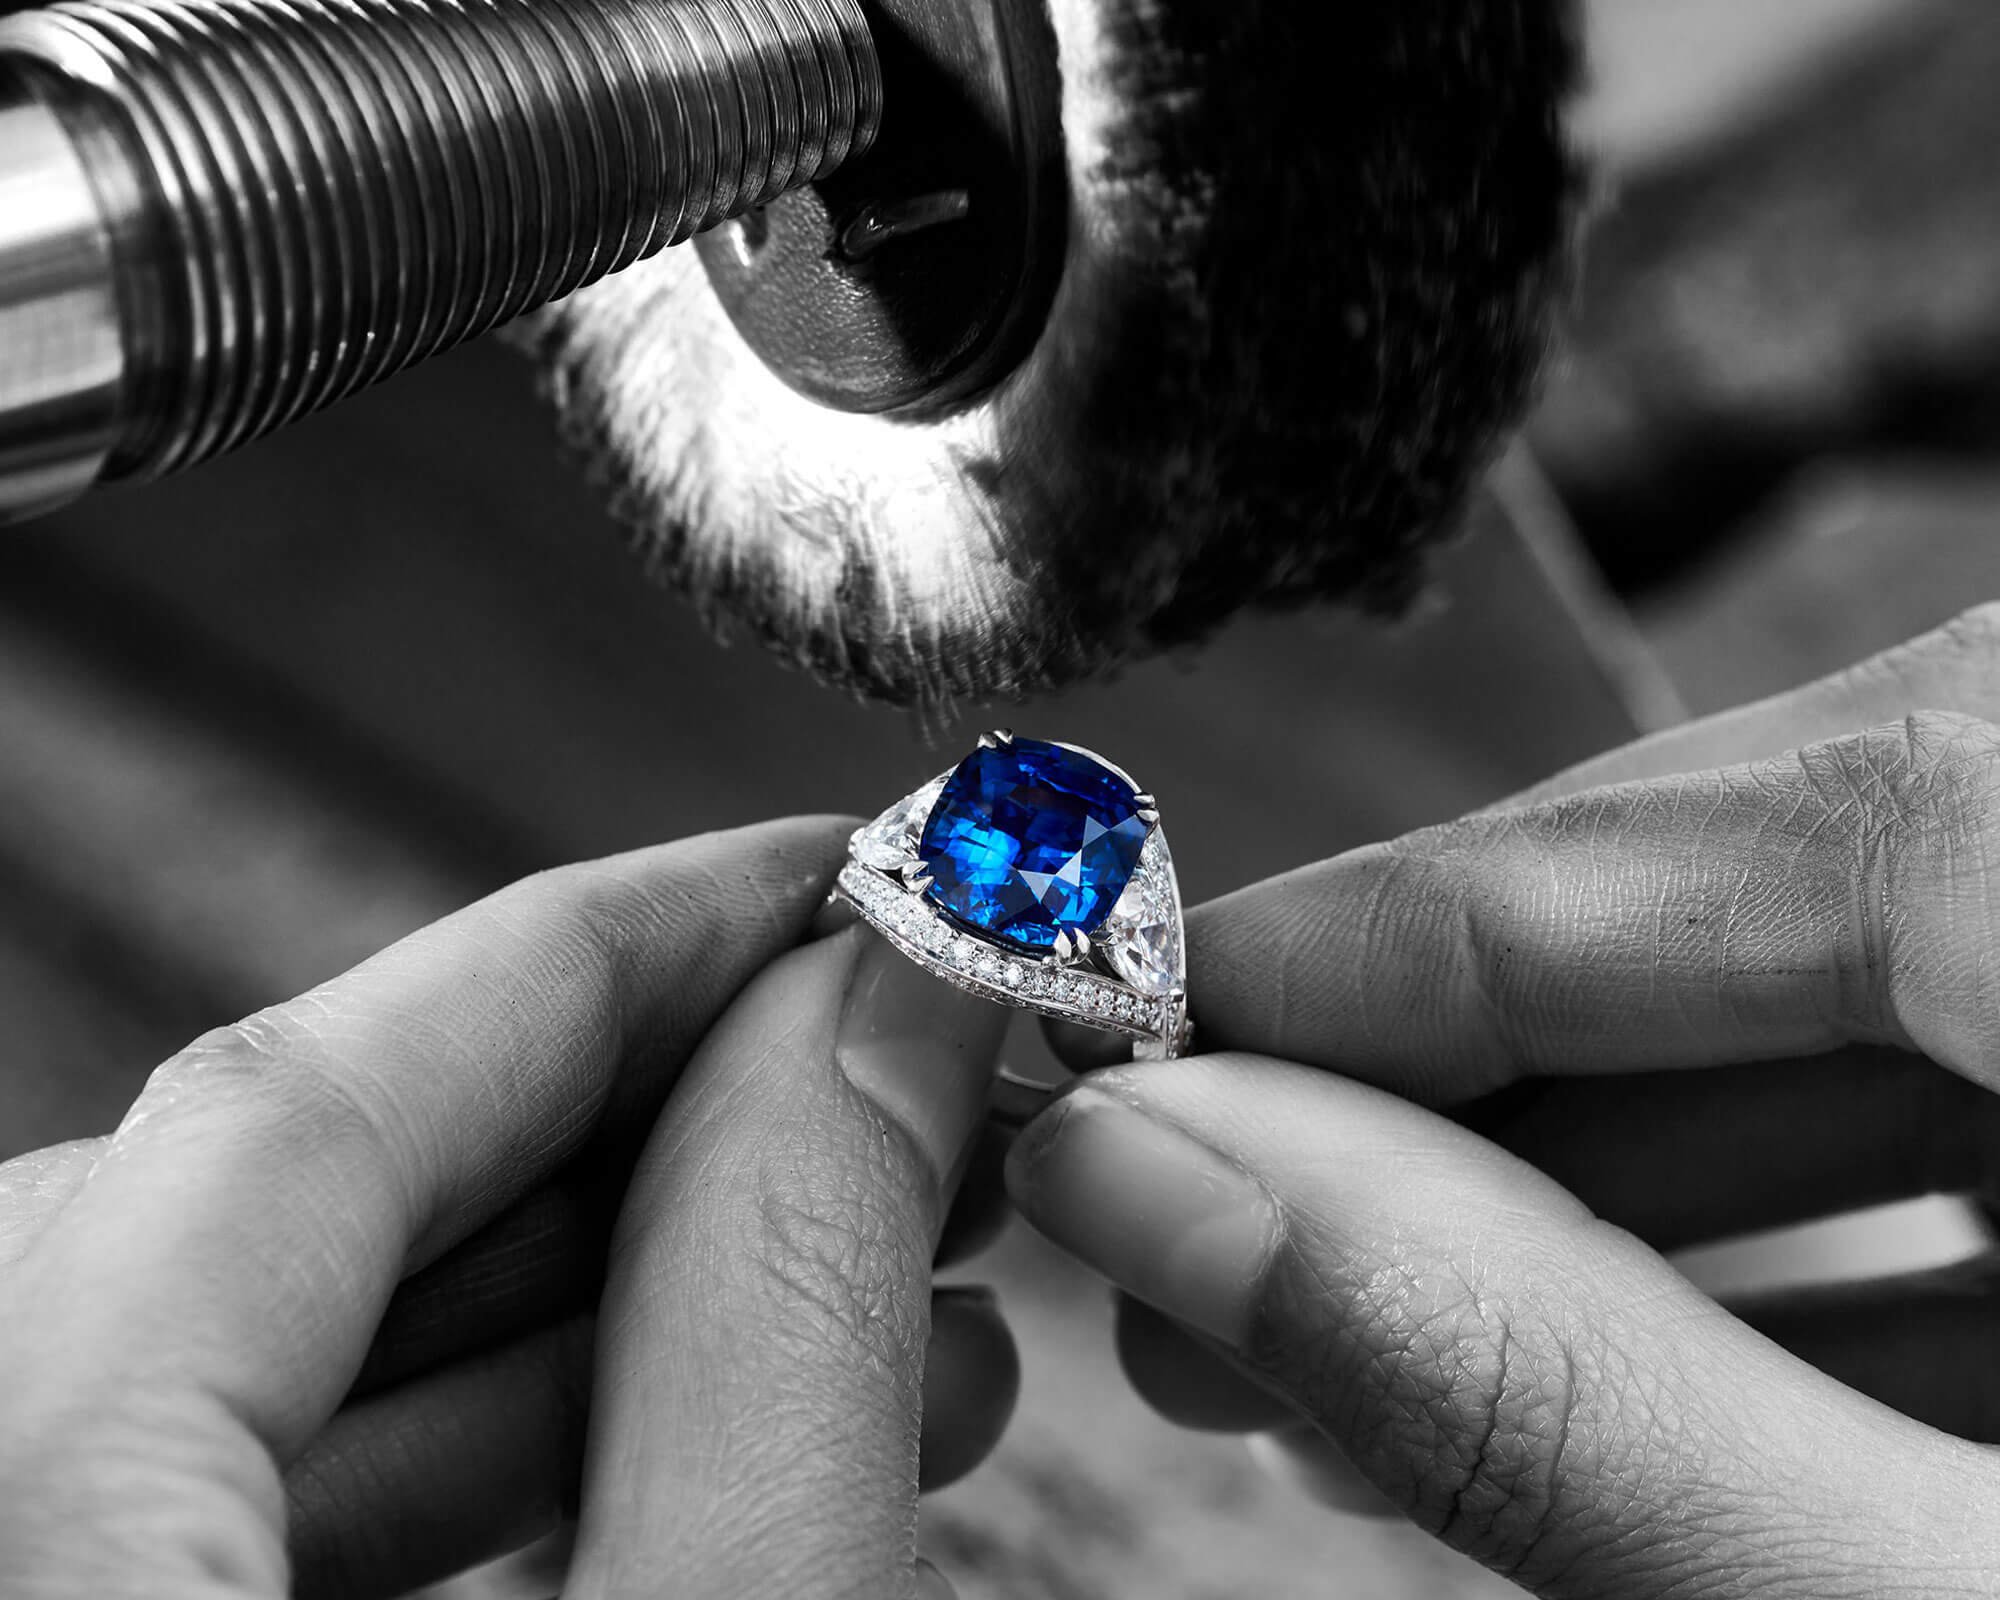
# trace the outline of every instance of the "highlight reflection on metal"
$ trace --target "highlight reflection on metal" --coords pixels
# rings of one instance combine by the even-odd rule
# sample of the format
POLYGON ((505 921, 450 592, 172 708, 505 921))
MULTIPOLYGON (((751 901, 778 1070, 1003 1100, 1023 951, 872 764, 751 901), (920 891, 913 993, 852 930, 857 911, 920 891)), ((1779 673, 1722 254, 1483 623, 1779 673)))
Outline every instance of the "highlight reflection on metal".
POLYGON ((48 507, 98 480, 156 477, 218 454, 831 170, 872 142, 882 106, 879 65, 857 0, 65 0, 0 21, 0 520, 48 507))

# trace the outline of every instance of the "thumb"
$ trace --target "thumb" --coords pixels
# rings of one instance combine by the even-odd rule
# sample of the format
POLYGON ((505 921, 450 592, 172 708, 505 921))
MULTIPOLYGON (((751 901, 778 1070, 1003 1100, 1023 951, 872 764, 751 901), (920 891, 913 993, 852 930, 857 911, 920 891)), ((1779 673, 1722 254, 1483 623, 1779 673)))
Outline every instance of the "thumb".
POLYGON ((1607 1225, 1534 1169, 1442 1118, 1368 1086, 1262 1058, 1217 1056, 1096 1074, 1029 1125, 1010 1158, 1009 1190, 1030 1222, 1134 1295, 1216 1340, 1322 1430, 1406 1514, 1454 1546, 1545 1596, 1667 1597, 1699 1593, 1926 1593, 1925 1562, 1947 1581, 1967 1568, 1967 1489, 1992 1473, 1975 1448, 1911 1422, 1799 1362, 1724 1312, 1632 1236, 1607 1225))
POLYGON ((903 1597, 935 1591, 915 1561, 919 1426, 930 1309, 930 1265, 949 1193, 978 1133, 1007 1012, 933 979, 869 932, 855 928, 782 957, 744 991, 698 1052, 643 1155, 615 1235, 600 1330, 578 1549, 568 1596, 680 1593, 718 1597, 903 1597))

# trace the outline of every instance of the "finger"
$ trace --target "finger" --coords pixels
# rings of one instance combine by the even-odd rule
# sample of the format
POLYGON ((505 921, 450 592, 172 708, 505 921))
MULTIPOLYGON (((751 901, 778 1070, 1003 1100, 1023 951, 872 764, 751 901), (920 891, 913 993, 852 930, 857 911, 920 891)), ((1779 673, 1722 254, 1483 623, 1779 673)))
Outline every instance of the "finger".
POLYGON ((997 1445, 1011 1419, 1019 1394, 1020 1374, 1018 1350, 991 1290, 961 1286, 934 1290, 923 1374, 919 1488, 928 1493, 957 1481, 982 1463, 997 1445))
MULTIPOLYGON (((2000 1373, 1989 1356, 2000 1330, 2000 1270, 1990 1256, 1966 1266, 1863 1283, 1819 1286, 1733 1304, 1731 1309, 1752 1327, 1827 1374, 1919 1421, 1968 1439, 2000 1443, 2000 1373)), ((1328 1503, 1351 1505, 1339 1467, 1318 1445, 1295 1436, 1296 1413, 1214 1344, 1128 1296, 1119 1296, 1118 1343, 1121 1363, 1136 1392, 1167 1419, 1185 1427, 1231 1432, 1271 1431, 1275 1441, 1263 1454, 1268 1465, 1285 1453, 1299 1457, 1287 1475, 1328 1503)))
POLYGON ((966 1261, 990 1246, 1000 1236, 1011 1214, 1006 1202, 1004 1183, 1005 1154, 1013 1135, 989 1122, 981 1130, 951 1204, 938 1245, 935 1266, 942 1267, 966 1261))
POLYGON ((1818 1369, 1911 1418, 1966 1439, 1986 1443, 2000 1442, 2000 1370, 1991 1358, 2000 1329, 2000 1275, 1989 1258, 1972 1268, 1794 1294, 1736 1308, 1749 1324, 1818 1369))
POLYGON ((359 1600, 400 1595, 527 1544, 574 1513, 589 1391, 593 1322, 581 1316, 338 1413, 293 1465, 285 1481, 294 1595, 359 1600))
POLYGON ((1284 1428, 1299 1421, 1299 1413, 1291 1403, 1254 1379, 1219 1346, 1130 1295, 1119 1294, 1116 1303, 1115 1338, 1122 1369, 1137 1393, 1165 1418, 1179 1426, 1202 1431, 1255 1432, 1284 1428))
POLYGON ((100 1137, 72 1141, 26 1153, 0 1165, 0 1269, 7 1266, 24 1254, 81 1187, 98 1161, 108 1140, 100 1137))
POLYGON ((1945 711, 2000 723, 2000 603, 1986 603, 1971 609, 1941 627, 1833 675, 1755 703, 1672 728, 1577 765, 1508 802, 1509 807, 1540 802, 1610 784, 1652 779, 1756 761, 1901 719, 1922 710, 1945 711))
POLYGON ((1345 855, 1202 906, 1189 918, 1190 966, 1206 1046, 1251 1049, 1338 1069, 1434 1102, 1458 1103, 1531 1073, 1582 1074, 1685 1067, 1813 1054, 1858 1041, 1914 1048, 1984 1084, 2000 1079, 2000 1012, 1984 974, 2000 941, 1994 864, 2000 855, 2000 729, 1952 715, 1929 715, 1721 772, 1604 789, 1524 810, 1487 814, 1345 855))
MULTIPOLYGON (((1830 1056, 1733 1068, 1524 1083, 1465 1108, 1464 1123, 1545 1171, 1606 1218, 1665 1250, 1928 1192, 1992 1191, 2000 1138, 2000 1099, 1904 1053, 1858 1047, 1830 1056)), ((365 1395, 515 1338, 596 1304, 612 1219, 629 1164, 547 1184, 397 1288, 350 1394, 365 1395)), ((1271 1426, 1275 1403, 1152 1312, 1126 1300, 1118 1323, 1127 1376, 1155 1408, 1182 1426, 1248 1431, 1271 1426)), ((966 1260, 987 1246, 1009 1217, 1000 1172, 1008 1140, 988 1125, 949 1213, 936 1264, 966 1260)), ((80 1185, 99 1140, 37 1153, 0 1168, 0 1194, 11 1171, 47 1156, 50 1173, 16 1177, 14 1188, 47 1206, 80 1185)), ((0 1205, 0 1218, 23 1222, 28 1214, 0 1205)))
MULTIPOLYGON (((629 1176, 631 1160, 595 1151, 397 1287, 349 1395, 350 1399, 385 1388, 597 1305, 611 1230, 629 1176)), ((983 1129, 948 1215, 934 1265, 960 1263, 989 1246, 1009 1218, 1002 1174, 1007 1139, 989 1125, 983 1129)))
MULTIPOLYGON (((1629 1229, 1657 1249, 1670 1250, 1926 1193, 1988 1189, 2000 1143, 2000 1098, 1905 1053, 1856 1048, 1831 1056, 1739 1067, 1629 1074, 1614 1078, 1530 1080, 1466 1107, 1459 1121, 1542 1170, 1611 1224, 1629 1229)), ((1135 1389, 1154 1409, 1183 1426, 1243 1433, 1280 1427, 1291 1412, 1204 1341, 1136 1301, 1121 1297, 1118 1334, 1122 1366, 1135 1389)), ((1978 1437, 1980 1383, 1965 1381, 1903 1343, 1869 1369, 1866 1336, 1842 1341, 1840 1362, 1771 1325, 1772 1336, 1856 1387, 1950 1431, 1978 1437), (1906 1392, 1918 1372, 1945 1392, 1919 1406, 1906 1392), (1948 1408, 1955 1399, 1971 1407, 1963 1415, 1948 1408)), ((1296 1476, 1309 1489, 1330 1471, 1308 1445, 1296 1476)))
POLYGON ((397 1287, 346 1399, 348 1404, 596 1307, 617 1197, 602 1195, 591 1182, 559 1181, 541 1187, 397 1287))
POLYGON ((1007 1013, 935 980, 866 930, 854 929, 776 961, 746 991, 707 1039, 659 1126, 634 1181, 613 1252, 598 1359, 599 1420, 592 1433, 574 1590, 577 1596, 674 1591, 718 1597, 912 1595, 920 1401, 930 1265, 949 1192, 979 1131, 1007 1013))
MULTIPOLYGON (((1581 763, 1502 803, 1501 810, 1525 809, 1609 785, 1652 780, 1763 761, 1928 710, 1950 712, 2000 723, 2000 602, 1977 606, 1940 628, 1843 671, 1786 693, 1673 728, 1581 763)), ((1115 1037, 1067 1023, 1045 1028, 1052 1050, 1079 1072, 1115 1064, 1129 1053, 1115 1037)), ((1245 908, 1239 900, 1227 911, 1196 908, 1190 935, 1206 935, 1206 945, 1223 945, 1242 934, 1238 921, 1245 908)), ((1244 892, 1251 899, 1276 895, 1289 880, 1281 878, 1244 892)), ((1229 1040, 1242 1048, 1270 1048, 1253 1038, 1229 1040)), ((1191 968, 1200 979, 1202 949, 1195 950, 1191 968)), ((1201 1013, 1205 1028, 1214 1021, 1205 1008, 1201 1013)), ((1275 960, 1286 952, 1264 952, 1275 960)))
MULTIPOLYGON (((296 1595, 362 1600, 400 1594, 520 1547, 575 1515, 589 1392, 593 1318, 578 1315, 342 1409, 287 1474, 288 1526, 296 1595)), ((935 1292, 924 1380, 922 1471, 926 1490, 955 1481, 987 1457, 1003 1432, 1018 1388, 1018 1356, 992 1294, 974 1287, 935 1292)))
MULTIPOLYGON (((348 1387, 395 1281, 486 1221, 575 1151, 606 1108, 628 1117, 661 1098, 685 1054, 748 976, 802 931, 839 859, 842 825, 822 818, 725 833, 529 879, 422 932, 319 991, 200 1041, 155 1073, 91 1176, 16 1269, 19 1296, 43 1308, 33 1327, 46 1373, 117 1374, 137 1392, 207 1395, 283 1462, 311 1436, 348 1387)), ((50 1414, 72 1402, 49 1378, 50 1414)))
POLYGON ((1638 1072, 1607 1078, 1531 1079, 1464 1107, 1459 1120, 1554 1178, 1607 1221, 1630 1230, 1658 1249, 1671 1250, 1924 1194, 1987 1190, 2000 1146, 2000 1096, 1905 1052, 1858 1046, 1823 1056, 1719 1068, 1638 1072))
POLYGON ((1367 1479, 1425 1528, 1540 1594, 1645 1600, 1700 1591, 1721 1574, 1745 1593, 1770 1581, 1798 1593, 1924 1587, 1928 1562, 1991 1561, 1993 1540, 1969 1554, 1959 1497, 1976 1461, 1969 1448, 1898 1416, 1810 1369, 1723 1312, 1631 1236, 1605 1225, 1535 1170, 1409 1102, 1332 1075, 1243 1056, 1191 1059, 1101 1074, 1025 1132, 1010 1161, 1010 1190, 1026 1218, 1123 1287, 1227 1346, 1316 1420, 1367 1479))
MULTIPOLYGON (((585 1172, 558 1179, 537 1190, 397 1286, 348 1397, 355 1398, 521 1336, 594 1304, 602 1281, 602 1264, 613 1218, 632 1159, 607 1152, 585 1172)), ((109 1139, 100 1137, 34 1151, 0 1166, 0 1268, 23 1255, 88 1176, 109 1139)))

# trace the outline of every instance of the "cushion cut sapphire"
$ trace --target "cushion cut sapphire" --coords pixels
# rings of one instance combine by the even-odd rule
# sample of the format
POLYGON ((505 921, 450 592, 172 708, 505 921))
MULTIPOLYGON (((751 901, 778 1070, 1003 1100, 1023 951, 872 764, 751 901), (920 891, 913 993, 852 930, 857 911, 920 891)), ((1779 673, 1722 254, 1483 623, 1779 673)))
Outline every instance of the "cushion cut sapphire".
POLYGON ((1059 930, 1087 935, 1106 920, 1131 878, 1148 831, 1132 784, 1087 754, 1042 741, 1016 737, 1012 742, 974 751, 952 772, 924 827, 917 851, 933 881, 926 894, 956 921, 1006 944, 1035 954, 1052 950, 1059 930))

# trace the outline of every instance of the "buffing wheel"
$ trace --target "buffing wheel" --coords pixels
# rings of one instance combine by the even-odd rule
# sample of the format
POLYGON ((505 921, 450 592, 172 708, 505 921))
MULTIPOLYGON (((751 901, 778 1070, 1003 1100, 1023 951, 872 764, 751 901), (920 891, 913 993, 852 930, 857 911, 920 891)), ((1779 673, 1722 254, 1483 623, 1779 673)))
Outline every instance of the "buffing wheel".
POLYGON ((672 250, 544 312, 535 336, 566 435, 610 493, 648 563, 720 622, 734 620, 824 679, 894 703, 933 705, 1050 687, 1203 634, 1241 606, 1336 596, 1393 608, 1420 582, 1422 549, 1452 523, 1469 482, 1529 393, 1567 266, 1577 183, 1560 116, 1577 57, 1568 0, 1052 0, 908 0, 882 30, 934 71, 929 89, 898 95, 897 55, 885 51, 885 117, 879 149, 794 210, 745 219, 699 254, 672 250), (957 161, 966 170, 964 215, 849 260, 866 219, 929 205, 957 161), (786 259, 758 278, 775 233, 786 259))

